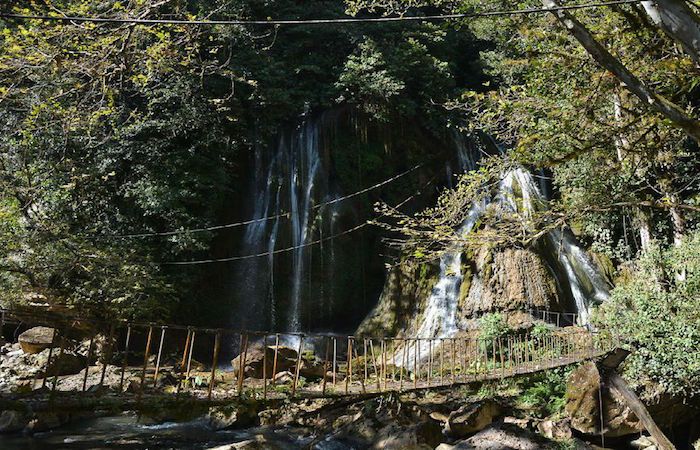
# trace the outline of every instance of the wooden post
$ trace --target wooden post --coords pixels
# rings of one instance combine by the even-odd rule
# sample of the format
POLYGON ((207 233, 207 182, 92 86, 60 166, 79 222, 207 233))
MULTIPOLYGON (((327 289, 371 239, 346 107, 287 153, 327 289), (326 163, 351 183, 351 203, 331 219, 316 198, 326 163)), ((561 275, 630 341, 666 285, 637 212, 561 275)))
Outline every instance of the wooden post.
POLYGON ((275 347, 273 361, 273 371, 271 379, 274 383, 274 379, 277 373, 278 361, 278 352, 280 340, 280 335, 276 333, 275 338, 275 347))
POLYGON ((363 340, 363 354, 364 374, 364 383, 366 384, 368 377, 368 365, 367 344, 367 340, 365 337, 363 340))
POLYGON ((444 339, 440 339, 440 355, 439 368, 440 384, 443 385, 444 383, 444 354, 445 348, 444 343, 444 339))
MULTIPOLYGON (((209 385, 208 390, 208 400, 211 401, 213 391, 215 382, 215 378, 218 362, 219 353, 220 349, 221 331, 220 330, 215 334, 215 339, 213 353, 211 373, 209 385)), ((241 392, 240 390, 238 394, 240 396, 241 392)))
POLYGON ((378 367, 377 359, 375 353, 373 344, 373 340, 370 338, 369 342, 370 350, 372 358, 374 370, 376 378, 377 390, 379 391, 381 390, 380 379, 380 375, 378 367))
POLYGON ((114 350, 114 344, 115 326, 113 322, 110 326, 110 330, 108 336, 108 350, 104 357, 99 384, 101 388, 104 384, 104 378, 105 380, 107 366, 112 359, 114 350))
POLYGON ((94 341, 94 336, 90 338, 89 345, 87 353, 85 368, 85 373, 83 377, 82 390, 82 392, 85 392, 87 388, 87 383, 88 375, 90 364, 90 360, 92 356, 94 341))
POLYGON ((243 387, 245 376, 245 371, 247 355, 248 343, 248 334, 243 331, 240 335, 240 339, 241 339, 239 348, 241 352, 239 355, 239 364, 237 384, 237 396, 241 397, 243 391, 243 387))
POLYGON ((196 330, 193 330, 192 333, 188 355, 186 374, 185 379, 185 383, 189 380, 191 369, 191 364, 196 335, 196 330))
POLYGON ((333 347, 333 356, 332 377, 332 382, 335 389, 336 383, 337 359, 337 341, 336 336, 332 337, 333 347))
POLYGON ((296 392, 299 376, 301 366, 302 362, 302 349, 304 336, 300 334, 299 339, 299 343, 297 361, 294 379, 291 397, 294 397, 296 392))
POLYGON ((433 338, 429 338, 428 341, 429 345, 428 352, 428 374, 427 378, 428 386, 432 385, 431 384, 431 377, 433 369, 433 355, 432 346, 433 338))
POLYGON ((467 369, 468 347, 468 339, 462 339, 463 350, 462 351, 462 363, 460 375, 462 380, 466 381, 467 377, 467 369))
POLYGON ((399 373, 400 383, 400 391, 403 391, 403 383, 404 373, 407 367, 408 362, 407 355, 406 340, 404 339, 401 341, 403 342, 402 349, 403 357, 402 359, 403 363, 399 373))
POLYGON ((418 347, 419 349, 418 339, 414 339, 414 388, 417 388, 418 377, 419 375, 417 367, 418 363, 418 347))
POLYGON ((151 345, 153 327, 149 325, 149 331, 148 333, 146 345, 144 357, 144 364, 142 370, 141 380, 139 392, 140 393, 143 391, 146 375, 147 368, 151 345))
POLYGON ((181 372, 185 371, 187 361, 187 357, 189 345, 191 339, 192 329, 188 326, 186 339, 183 351, 180 367, 181 372))
POLYGON ((267 361, 267 353, 268 349, 267 342, 267 334, 264 334, 263 341, 263 399, 266 400, 267 398, 267 370, 268 366, 267 361))
MULTIPOLYGON (((52 334, 51 347, 50 345, 48 357, 46 363, 41 387, 43 388, 46 386, 47 374, 53 352, 53 347, 54 349, 57 333, 56 327, 55 329, 54 327, 52 334)), ((3 314, 4 316, 4 312, 3 310, 3 314)))
POLYGON ((326 391, 327 377, 328 365, 330 349, 330 338, 326 337, 326 348, 324 360, 323 378, 322 385, 322 395, 326 396, 325 395, 326 391))
MULTIPOLYGON (((59 362, 64 353, 65 347, 65 339, 62 335, 59 340, 61 340, 58 358, 59 362)), ((56 389, 58 380, 58 371, 57 371, 53 379, 51 392, 52 396, 56 389)))
POLYGON ((157 380, 159 373, 160 369, 160 365, 163 347, 164 339, 166 328, 165 326, 161 326, 161 334, 159 343, 159 347, 157 355, 155 370, 154 374, 153 387, 156 388, 157 384, 157 380))
POLYGON ((127 327, 127 333, 125 341, 125 347, 123 361, 120 378, 120 392, 123 391, 123 386, 125 374, 125 370, 128 362, 128 355, 130 339, 131 331, 131 327, 129 324, 127 327))
POLYGON ((392 386, 396 378, 396 340, 397 339, 393 338, 390 340, 392 347, 392 356, 391 360, 392 368, 392 386))
MULTIPOLYGON (((366 386, 365 382, 361 379, 360 378, 361 389, 363 394, 366 394, 366 386)), ((357 349, 355 346, 354 351, 354 356, 358 359, 359 359, 359 355, 357 351, 357 349)))
POLYGON ((382 369, 383 377, 382 375, 383 383, 383 390, 386 391, 387 387, 387 377, 388 379, 387 373, 387 369, 386 354, 387 350, 386 345, 386 340, 382 338, 382 369))
POLYGON ((346 373, 345 393, 347 396, 349 389, 349 385, 351 384, 352 370, 352 337, 349 336, 348 338, 346 356, 347 361, 346 364, 346 373))
POLYGON ((455 359, 456 355, 455 350, 455 340, 453 337, 451 340, 451 383, 454 384, 455 382, 455 359))

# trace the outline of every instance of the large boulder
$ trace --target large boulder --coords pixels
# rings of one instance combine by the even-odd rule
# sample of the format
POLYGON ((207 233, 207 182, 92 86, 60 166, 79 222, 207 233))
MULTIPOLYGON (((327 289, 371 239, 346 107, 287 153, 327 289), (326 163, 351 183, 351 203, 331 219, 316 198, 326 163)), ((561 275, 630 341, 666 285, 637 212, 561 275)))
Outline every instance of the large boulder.
MULTIPOLYGON (((261 345, 255 345, 248 348, 245 354, 245 364, 243 372, 246 378, 263 378, 263 373, 268 379, 273 377, 275 349, 275 345, 264 347, 261 345), (263 371, 263 365, 265 365, 265 371, 263 371)), ((296 365, 297 351, 291 348, 283 346, 277 346, 277 364, 276 371, 277 373, 289 370, 296 365)), ((234 374, 238 376, 243 355, 239 355, 232 360, 234 374)))
POLYGON ((567 382, 566 401, 565 410, 570 419, 570 424, 572 428, 584 434, 599 435, 601 431, 600 395, 602 394, 604 434, 609 437, 618 437, 638 433, 644 429, 639 420, 625 403, 624 399, 616 389, 604 387, 601 392, 601 376, 594 362, 587 362, 572 372, 567 382))
POLYGON ((86 358, 80 355, 78 355, 71 353, 65 352, 61 354, 57 354, 52 357, 45 374, 46 377, 56 376, 71 375, 77 374, 85 368, 86 362, 86 358))
POLYGON ((19 335, 18 340, 22 350, 27 354, 34 354, 39 353, 45 349, 50 348, 52 345, 54 333, 54 328, 40 326, 28 329, 19 335))
POLYGON ((452 412, 447 419, 445 426, 445 432, 450 435, 456 438, 462 438, 479 431, 491 424, 497 416, 501 415, 501 408, 497 403, 491 400, 485 400, 465 405, 452 412))
POLYGON ((323 379, 324 376, 326 376, 326 365, 323 361, 313 358, 304 358, 301 365, 300 370, 300 376, 301 376, 309 380, 314 380, 323 379))

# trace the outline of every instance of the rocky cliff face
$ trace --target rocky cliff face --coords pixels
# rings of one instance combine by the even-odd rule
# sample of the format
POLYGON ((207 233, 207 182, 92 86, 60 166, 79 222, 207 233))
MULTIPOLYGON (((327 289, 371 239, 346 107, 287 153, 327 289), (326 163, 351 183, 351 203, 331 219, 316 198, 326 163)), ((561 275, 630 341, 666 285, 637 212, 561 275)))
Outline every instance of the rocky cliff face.
MULTIPOLYGON (((359 327, 358 333, 376 335, 407 335, 425 337, 447 337, 476 326, 475 320, 487 313, 499 312, 512 313, 534 309, 578 313, 581 322, 587 322, 590 305, 607 299, 609 284, 597 261, 580 246, 569 230, 557 230, 544 235, 529 248, 498 247, 488 243, 475 247, 448 249, 438 263, 403 262, 389 276, 378 305, 359 327)), ((515 214, 526 220, 535 209, 544 207, 545 201, 535 186, 529 173, 521 169, 516 169, 504 175, 502 182, 485 204, 474 205, 465 223, 456 233, 461 234, 478 232, 480 225, 479 218, 486 214, 515 214)))

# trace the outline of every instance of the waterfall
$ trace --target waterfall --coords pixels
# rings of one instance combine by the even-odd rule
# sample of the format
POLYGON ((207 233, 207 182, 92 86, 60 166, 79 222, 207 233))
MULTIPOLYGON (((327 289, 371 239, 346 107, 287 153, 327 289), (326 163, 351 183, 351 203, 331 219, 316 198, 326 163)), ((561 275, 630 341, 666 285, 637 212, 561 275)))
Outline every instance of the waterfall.
POLYGON ((271 150, 256 149, 254 177, 250 194, 254 201, 253 219, 272 218, 247 224, 243 234, 241 247, 244 254, 268 253, 266 257, 246 259, 236 266, 235 294, 239 300, 232 321, 238 326, 249 328, 266 328, 279 326, 289 331, 301 331, 305 280, 308 270, 307 257, 310 253, 307 244, 314 239, 314 223, 323 211, 316 207, 318 200, 327 197, 328 180, 323 168, 319 146, 319 120, 307 119, 291 133, 281 133, 275 146, 271 150), (290 255, 274 254, 280 247, 291 247, 290 255), (283 323, 277 323, 281 317, 285 318, 283 323), (283 299, 279 292, 287 293, 283 299))
MULTIPOLYGON (((571 232, 567 230, 553 230, 544 237, 557 253, 555 260, 558 266, 552 269, 564 277, 582 325, 587 325, 589 318, 589 306, 592 301, 603 302, 608 296, 608 287, 603 278, 584 250, 579 246, 571 232)), ((417 338, 449 338, 459 332, 457 313, 462 277, 461 269, 462 249, 456 246, 441 256, 439 277, 426 302, 423 316, 414 334, 417 338)), ((471 232, 477 221, 488 208, 496 208, 499 214, 514 214, 527 224, 534 212, 546 206, 546 201, 536 184, 531 173, 521 168, 516 168, 505 173, 491 198, 472 205, 465 221, 457 231, 456 236, 464 236, 471 232)), ((481 295, 482 281, 475 275, 469 295, 481 295)), ((428 342, 421 342, 418 349, 409 349, 409 361, 413 359, 412 352, 418 351, 422 355, 427 355, 428 342)), ((473 165, 473 159, 461 156, 461 160, 473 165)), ((395 363, 401 365, 402 361, 396 359, 395 363)))
POLYGON ((293 271, 291 301, 291 309, 288 313, 288 330, 299 331, 301 327, 301 293, 303 277, 305 273, 304 268, 306 250, 303 246, 308 242, 310 219, 313 214, 313 197, 314 189, 321 166, 320 152, 318 146, 318 124, 314 121, 307 121, 295 138, 288 154, 291 174, 289 188, 291 209, 293 257, 293 271))

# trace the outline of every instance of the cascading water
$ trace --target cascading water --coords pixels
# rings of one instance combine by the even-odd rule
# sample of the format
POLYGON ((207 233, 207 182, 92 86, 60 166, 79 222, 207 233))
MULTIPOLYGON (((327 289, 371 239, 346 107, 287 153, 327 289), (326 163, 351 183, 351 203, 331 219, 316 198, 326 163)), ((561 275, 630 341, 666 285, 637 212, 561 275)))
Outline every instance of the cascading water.
MULTIPOLYGON (((586 253, 578 244, 569 230, 555 230, 548 233, 545 238, 550 248, 557 252, 554 259, 556 266, 551 268, 562 280, 573 301, 581 325, 587 325, 589 318, 589 306, 592 301, 601 302, 608 298, 607 283, 586 253)), ((448 338, 459 332, 457 312, 460 288, 463 279, 461 271, 462 255, 461 249, 456 248, 445 253, 440 259, 440 272, 439 277, 427 301, 421 321, 412 334, 422 338, 448 338)), ((506 173, 499 184, 493 197, 471 207, 466 220, 457 232, 458 236, 464 236, 471 232, 476 222, 487 208, 494 208, 502 214, 515 214, 525 222, 531 218, 534 211, 545 206, 546 202, 529 172, 519 167, 506 173)), ((480 296, 483 289, 483 282, 476 273, 470 287, 469 296, 480 296)), ((413 351, 426 356, 427 342, 422 342, 418 348, 408 348, 408 361, 413 361, 413 351)), ((394 362, 401 365, 400 358, 394 362)), ((471 162, 472 158, 463 160, 471 162)))
POLYGON ((318 199, 327 196, 328 180, 324 172, 319 149, 319 120, 308 119, 290 135, 283 133, 266 161, 262 147, 256 152, 253 188, 254 202, 254 219, 271 219, 255 221, 246 227, 243 237, 242 251, 246 254, 266 253, 265 257, 245 259, 237 267, 237 295, 240 300, 234 315, 235 325, 250 328, 263 328, 279 326, 289 331, 299 331, 301 326, 303 289, 307 266, 308 243, 313 239, 314 225, 318 218, 322 218, 323 210, 317 207, 318 199), (278 259, 274 253, 283 242, 285 248, 291 248, 289 257, 278 259), (289 295, 284 298, 276 298, 277 283, 283 283, 289 295), (284 263, 291 265, 287 270, 278 266, 284 263), (281 316, 287 319, 282 323, 276 323, 281 316))

